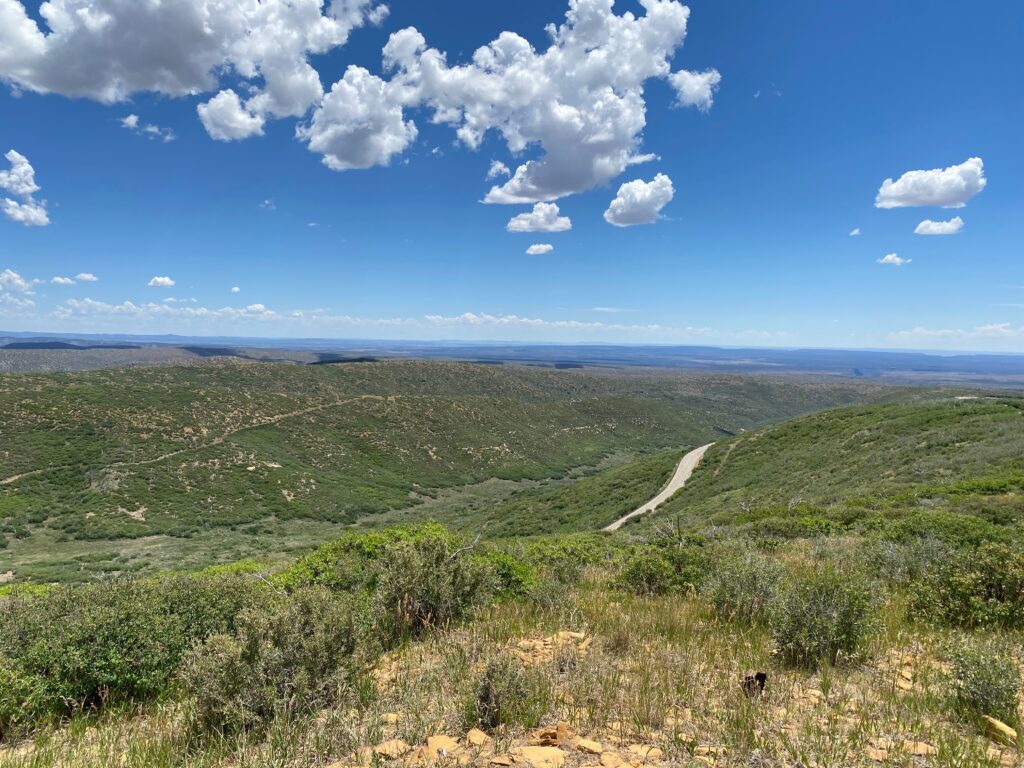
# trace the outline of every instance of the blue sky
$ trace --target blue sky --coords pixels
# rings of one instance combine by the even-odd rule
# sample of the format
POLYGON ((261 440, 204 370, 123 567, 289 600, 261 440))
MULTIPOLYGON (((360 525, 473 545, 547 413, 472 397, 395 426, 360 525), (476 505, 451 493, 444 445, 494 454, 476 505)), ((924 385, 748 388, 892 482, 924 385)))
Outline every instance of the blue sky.
MULTIPOLYGON (((53 5, 102 22, 39 42, 50 30, 34 1, 0 0, 0 154, 12 149, 32 167, 37 191, 21 195, 10 175, 0 197, 45 210, 45 227, 0 217, 0 330, 431 339, 498 339, 961 349, 1024 352, 1024 278, 1022 262, 1024 59, 1020 44, 1024 7, 1016 3, 691 1, 684 44, 636 41, 624 25, 605 42, 606 67, 586 79, 586 94, 556 79, 547 91, 513 70, 501 83, 467 67, 476 49, 511 31, 530 42, 539 58, 552 42, 544 26, 565 23, 569 2, 472 3, 461 0, 392 0, 386 14, 368 0, 341 2, 353 15, 331 43, 310 43, 282 65, 279 24, 242 55, 228 30, 217 67, 181 33, 127 51, 134 23, 156 36, 162 26, 126 13, 124 0, 56 0, 53 5), (645 125, 603 155, 590 147, 605 85, 625 100, 637 96, 645 125), (494 160, 513 170, 547 151, 553 169, 526 203, 482 203, 492 186, 511 196, 506 176, 485 180, 494 160), (447 59, 443 89, 418 74, 430 60, 421 44, 396 71, 382 68, 382 50, 393 34, 411 27, 447 59), (568 231, 507 232, 507 223, 540 202, 572 221, 568 231), (328 95, 301 96, 307 84, 266 73, 308 62, 328 95), (551 104, 572 101, 584 123, 579 136, 550 126, 551 104), (921 221, 950 222, 964 222, 954 235, 915 235, 921 221), (503 114, 468 142, 464 115, 503 114), (692 72, 691 79, 621 74, 659 66, 660 44, 669 73, 692 72), (368 91, 337 100, 330 86, 343 77, 368 91), (654 157, 622 168, 609 160, 617 149, 654 157), (885 179, 896 181, 889 209, 875 206, 885 179), (190 73, 195 82, 168 84, 166 70, 190 73), (528 145, 518 154, 508 136, 518 132, 528 145), (361 80, 345 74, 350 64, 369 70, 361 80), (432 121, 440 103, 458 114, 432 121), (903 173, 949 170, 904 181, 903 173), (526 254, 533 245, 553 245, 549 253, 526 254), (169 277, 174 286, 148 285, 156 277, 169 277)), ((680 17, 679 3, 618 1, 610 13, 680 17)), ((607 22, 607 0, 580 0, 581 9, 607 22)), ((609 119, 612 135, 635 116, 636 101, 609 119)), ((183 17, 207 0, 173 0, 183 17)), ((566 79, 580 75, 570 51, 564 57, 566 79)))

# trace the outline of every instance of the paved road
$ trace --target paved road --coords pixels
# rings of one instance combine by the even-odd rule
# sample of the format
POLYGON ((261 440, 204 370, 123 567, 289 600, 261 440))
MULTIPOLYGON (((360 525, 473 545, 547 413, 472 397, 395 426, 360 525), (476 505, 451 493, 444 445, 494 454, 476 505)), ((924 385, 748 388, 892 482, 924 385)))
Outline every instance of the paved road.
POLYGON ((679 489, 683 488, 706 452, 715 443, 710 443, 691 451, 683 456, 674 474, 667 485, 660 493, 643 505, 612 523, 602 530, 606 531, 615 531, 632 518, 652 511, 675 494, 679 489))

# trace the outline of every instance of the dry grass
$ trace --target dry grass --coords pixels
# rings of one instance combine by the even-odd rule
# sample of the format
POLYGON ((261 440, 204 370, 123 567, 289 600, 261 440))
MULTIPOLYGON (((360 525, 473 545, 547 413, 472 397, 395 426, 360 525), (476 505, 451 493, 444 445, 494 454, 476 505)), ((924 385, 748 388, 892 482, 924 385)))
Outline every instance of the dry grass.
POLYGON ((907 626, 899 605, 889 605, 880 618, 883 629, 872 638, 868 663, 813 672, 784 666, 776 659, 766 630, 722 620, 697 597, 676 596, 644 599, 610 591, 606 574, 591 572, 580 586, 548 595, 551 599, 495 604, 461 626, 405 646, 384 658, 349 702, 310 721, 274 724, 266 738, 218 740, 192 733, 186 705, 167 703, 136 713, 108 713, 97 721, 82 720, 37 735, 35 742, 0 751, 0 768, 164 766, 225 767, 407 765, 433 760, 439 765, 538 765, 545 754, 572 766, 664 765, 777 766, 1019 766, 1018 753, 986 738, 975 725, 959 718, 949 705, 950 686, 942 649, 956 638, 949 632, 907 626), (509 654, 529 669, 529 694, 544 706, 541 727, 503 726, 479 745, 467 743, 474 695, 488 661, 509 654), (741 688, 744 676, 756 670, 769 675, 763 696, 748 697, 741 688), (548 745, 548 751, 530 752, 529 746, 548 745), (446 734, 452 741, 431 739, 446 734))

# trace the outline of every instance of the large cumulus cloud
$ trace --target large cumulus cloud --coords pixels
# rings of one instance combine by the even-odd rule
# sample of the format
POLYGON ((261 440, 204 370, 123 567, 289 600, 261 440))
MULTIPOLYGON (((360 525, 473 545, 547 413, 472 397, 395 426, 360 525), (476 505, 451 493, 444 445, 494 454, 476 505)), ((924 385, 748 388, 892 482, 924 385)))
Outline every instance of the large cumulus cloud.
POLYGON ((20 89, 116 103, 144 90, 178 97, 215 91, 225 70, 252 82, 243 106, 251 126, 247 132, 239 130, 238 110, 230 111, 224 93, 202 118, 207 128, 216 138, 234 138, 259 132, 252 126, 266 117, 302 116, 323 97, 319 73, 309 64, 309 57, 345 44, 352 29, 384 15, 376 0, 335 0, 325 8, 323 0, 50 0, 39 7, 45 31, 30 17, 20 0, 0 0, 0 78, 20 89))

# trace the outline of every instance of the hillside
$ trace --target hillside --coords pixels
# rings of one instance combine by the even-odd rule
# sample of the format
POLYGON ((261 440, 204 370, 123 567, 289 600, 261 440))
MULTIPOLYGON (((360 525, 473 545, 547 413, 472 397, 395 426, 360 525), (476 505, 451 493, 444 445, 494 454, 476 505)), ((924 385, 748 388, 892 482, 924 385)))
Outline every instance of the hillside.
POLYGON ((766 533, 798 532, 802 526, 862 524, 880 518, 897 518, 926 512, 934 516, 949 512, 1007 525, 1024 519, 1024 399, 1017 396, 979 396, 950 394, 921 401, 856 406, 809 415, 719 442, 709 451, 687 487, 654 514, 629 526, 634 531, 677 520, 694 529, 720 525, 748 525, 766 533))
POLYGON ((553 486, 527 489, 515 493, 506 499, 492 503, 472 514, 459 514, 454 510, 445 515, 445 521, 456 527, 482 531, 490 538, 512 537, 596 531, 636 508, 640 504, 656 495, 670 477, 680 458, 680 451, 667 451, 652 454, 575 479, 547 484, 553 486))
POLYGON ((205 364, 53 374, 16 374, 0 377, 0 409, 5 415, 0 441, 0 547, 16 579, 87 579, 90 574, 176 566, 185 567, 284 553, 330 538, 336 527, 414 505, 447 490, 498 478, 512 484, 563 476, 575 468, 599 466, 606 457, 679 448, 800 414, 893 393, 866 385, 698 375, 592 373, 415 361, 312 366, 213 360, 205 364))

